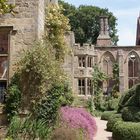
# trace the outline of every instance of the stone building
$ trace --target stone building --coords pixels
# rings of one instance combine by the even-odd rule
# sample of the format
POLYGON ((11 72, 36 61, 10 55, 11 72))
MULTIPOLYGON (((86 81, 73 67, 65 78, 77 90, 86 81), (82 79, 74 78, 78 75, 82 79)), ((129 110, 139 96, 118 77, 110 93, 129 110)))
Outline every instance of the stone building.
POLYGON ((17 60, 21 50, 25 50, 27 48, 31 47, 34 42, 42 37, 44 30, 44 26, 45 12, 46 4, 53 3, 57 3, 57 1, 55 0, 9 0, 7 1, 11 4, 16 5, 15 9, 14 10, 16 14, 12 15, 13 14, 9 14, 1 15, 0 18, 0 101, 3 101, 4 96, 2 95, 4 89, 5 89, 10 78, 13 75, 14 71, 14 65, 17 60))
MULTIPOLYGON (((119 80, 120 82, 119 87, 119 91, 122 92, 130 88, 134 85, 140 82, 140 17, 138 17, 137 24, 136 46, 116 46, 112 45, 111 39, 109 35, 108 26, 108 18, 104 16, 100 18, 100 33, 97 39, 97 43, 96 45, 84 44, 81 47, 80 44, 75 44, 74 37, 74 36, 71 32, 71 34, 68 41, 67 42, 72 45, 68 45, 72 48, 72 52, 68 59, 67 57, 65 64, 65 67, 69 76, 71 80, 71 85, 74 93, 80 96, 88 96, 92 94, 94 89, 94 88, 91 81, 93 72, 93 66, 96 64, 107 76, 112 77, 113 77, 113 64, 117 62, 119 66, 119 80)), ((110 77, 110 80, 105 81, 102 83, 102 87, 105 93, 106 92, 111 92, 111 91, 113 87, 113 82, 110 77)))
MULTIPOLYGON (((91 81, 93 70, 93 66, 95 63, 108 75, 112 76, 112 65, 117 59, 119 63, 119 73, 120 85, 119 87, 121 92, 130 87, 136 83, 139 82, 140 58, 139 59, 140 53, 140 16, 138 19, 138 25, 136 42, 136 46, 113 46, 109 35, 108 28, 108 21, 107 17, 101 17, 101 23, 100 21, 101 27, 100 34, 97 41, 97 45, 82 44, 84 45, 80 47, 80 44, 75 44, 74 34, 71 32, 66 34, 66 41, 68 46, 71 50, 70 54, 66 56, 65 61, 63 66, 70 79, 70 84, 75 94, 83 96, 87 96, 92 94, 92 86, 91 81)), ((14 64, 17 60, 21 50, 31 47, 34 42, 42 37, 44 30, 44 24, 45 10, 46 4, 53 3, 57 4, 59 2, 56 0, 9 0, 10 3, 16 5, 15 9, 16 13, 15 15, 8 14, 4 15, 1 15, 0 20, 0 102, 2 102, 4 98, 3 91, 5 89, 10 78, 14 72, 14 64)), ((108 82, 103 84, 104 89, 113 86, 108 82)))

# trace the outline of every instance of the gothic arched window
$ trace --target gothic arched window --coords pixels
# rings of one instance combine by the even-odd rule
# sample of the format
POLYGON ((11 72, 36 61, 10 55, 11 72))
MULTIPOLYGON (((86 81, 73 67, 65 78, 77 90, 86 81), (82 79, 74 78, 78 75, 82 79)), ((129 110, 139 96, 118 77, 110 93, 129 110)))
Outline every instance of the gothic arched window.
POLYGON ((103 89, 106 94, 107 92, 107 94, 111 92, 113 85, 113 79, 112 81, 113 75, 113 64, 115 61, 114 57, 110 52, 106 52, 103 56, 102 63, 103 67, 102 68, 103 72, 110 78, 106 81, 104 81, 103 85, 103 89))
POLYGON ((131 52, 128 57, 128 80, 129 88, 131 88, 131 87, 139 82, 139 72, 140 70, 139 65, 139 61, 140 63, 138 55, 134 52, 131 52))

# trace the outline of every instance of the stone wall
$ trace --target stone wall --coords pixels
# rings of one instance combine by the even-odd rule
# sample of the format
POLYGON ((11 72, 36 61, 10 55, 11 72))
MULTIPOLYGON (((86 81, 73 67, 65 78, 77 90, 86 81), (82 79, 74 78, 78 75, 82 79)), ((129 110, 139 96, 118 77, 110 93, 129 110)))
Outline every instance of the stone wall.
POLYGON ((15 0, 15 2, 14 2, 16 6, 14 10, 15 12, 15 14, 14 15, 8 14, 5 15, 0 17, 0 28, 7 27, 11 27, 14 29, 10 32, 9 45, 9 50, 10 54, 9 58, 10 62, 10 68, 9 72, 11 78, 12 75, 14 70, 14 64, 17 60, 19 55, 20 55, 21 51, 26 49, 32 46, 33 43, 39 39, 37 38, 41 38, 44 28, 44 17, 45 1, 43 0, 15 0))

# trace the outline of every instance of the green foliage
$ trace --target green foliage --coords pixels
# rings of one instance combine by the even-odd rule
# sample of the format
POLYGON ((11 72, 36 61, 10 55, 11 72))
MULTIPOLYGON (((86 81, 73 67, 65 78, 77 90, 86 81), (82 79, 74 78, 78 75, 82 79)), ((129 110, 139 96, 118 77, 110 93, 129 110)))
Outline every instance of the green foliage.
POLYGON ((106 111, 102 113, 101 120, 109 120, 110 117, 114 114, 116 114, 116 111, 106 111))
MULTIPOLYGON (((65 32, 69 29, 68 23, 68 19, 61 13, 61 8, 54 5, 50 5, 47 9, 46 13, 47 15, 45 21, 45 27, 46 31, 42 40, 27 50, 22 54, 21 53, 21 58, 17 64, 16 64, 19 77, 18 76, 19 81, 17 83, 16 76, 11 84, 12 88, 10 90, 15 96, 11 96, 8 98, 20 98, 16 94, 20 95, 22 109, 26 109, 30 111, 30 117, 24 120, 20 120, 19 118, 14 117, 11 122, 8 132, 8 138, 18 139, 22 138, 26 140, 43 139, 47 140, 49 134, 57 119, 60 106, 72 104, 73 99, 71 90, 66 82, 64 82, 68 80, 62 68, 63 59, 66 53, 66 46, 64 40, 64 36, 65 32), (16 91, 15 85, 20 89, 16 91)), ((12 104, 16 104, 15 110, 19 109, 19 102, 9 100, 12 104)), ((16 113, 11 115, 18 115, 16 113)))
POLYGON ((8 128, 7 136, 8 138, 17 139, 18 140, 17 136, 19 132, 21 129, 21 123, 20 118, 19 118, 15 116, 11 119, 11 122, 8 128))
POLYGON ((0 0, 0 14, 10 13, 14 13, 14 11, 13 10, 15 6, 10 4, 7 4, 7 0, 0 0))
POLYGON ((69 87, 62 84, 64 83, 60 84, 57 84, 53 85, 51 89, 47 92, 46 96, 44 96, 39 104, 37 104, 33 115, 38 119, 43 119, 49 127, 50 126, 55 125, 58 115, 58 110, 59 110, 61 106, 65 105, 69 105, 72 104, 73 99, 71 91, 67 88, 69 87))
POLYGON ((109 111, 113 110, 117 110, 118 108, 119 98, 112 98, 114 97, 110 98, 107 102, 107 110, 111 110, 109 111))
POLYGON ((46 9, 45 27, 45 34, 44 39, 48 41, 52 46, 55 51, 56 58, 59 60, 63 60, 65 55, 67 51, 67 49, 64 36, 65 36, 65 33, 70 30, 69 21, 67 17, 62 14, 63 8, 56 5, 52 5, 50 4, 46 9))
POLYGON ((140 108, 138 107, 131 106, 123 108, 122 113, 122 117, 124 121, 129 121, 136 122, 140 122, 140 108))
POLYGON ((99 95, 95 95, 94 97, 94 101, 95 109, 98 110, 103 111, 107 110, 107 102, 106 102, 104 98, 103 100, 103 96, 101 92, 99 95))
POLYGON ((140 123, 136 123, 128 122, 119 121, 114 125, 113 130, 113 139, 118 140, 140 140, 140 123))
POLYGON ((19 75, 16 73, 15 73, 11 80, 11 82, 8 88, 6 95, 6 101, 5 110, 7 114, 9 122, 11 120, 13 116, 17 115, 19 113, 19 109, 21 104, 21 92, 19 84, 19 75))
POLYGON ((87 99, 82 97, 76 96, 74 96, 74 100, 72 106, 76 107, 80 107, 87 108, 87 99))
POLYGON ((134 86, 130 89, 124 93, 123 94, 119 102, 119 105, 118 112, 121 112, 123 108, 129 106, 140 107, 140 93, 139 95, 140 88, 140 84, 138 84, 134 86))
POLYGON ((101 86, 102 86, 102 82, 108 78, 106 74, 105 76, 105 73, 102 72, 96 64, 93 68, 94 69, 93 76, 93 81, 94 91, 94 95, 100 95, 98 94, 103 93, 101 86))
POLYGON ((111 96, 104 97, 104 96, 100 94, 100 95, 94 97, 94 102, 95 108, 96 110, 105 111, 111 111, 119 109, 118 108, 119 98, 109 97, 111 96))
POLYGON ((61 66, 63 61, 62 61, 66 53, 66 46, 65 42, 64 37, 65 32, 69 29, 68 23, 68 19, 61 13, 62 9, 55 5, 49 5, 46 9, 45 28, 45 32, 43 40, 38 43, 35 44, 32 48, 25 51, 20 60, 17 64, 18 70, 19 74, 20 72, 20 76, 21 90, 23 95, 23 99, 22 106, 29 109, 33 109, 35 106, 35 104, 38 104, 46 92, 51 88, 54 83, 61 83, 66 77, 61 66))
POLYGON ((111 131, 112 133, 113 129, 113 128, 116 122, 118 121, 122 121, 122 119, 121 114, 115 114, 111 115, 112 116, 108 119, 107 126, 107 131, 111 131))
POLYGON ((91 97, 89 97, 87 101, 87 107, 88 111, 92 114, 94 114, 95 109, 94 102, 93 100, 95 100, 91 97))
POLYGON ((31 120, 30 118, 24 119, 26 120, 21 120, 16 116, 14 117, 13 117, 9 126, 7 134, 7 137, 16 140, 14 139, 19 140, 21 139, 26 140, 35 140, 33 139, 38 138, 44 140, 44 139, 47 140, 49 136, 51 131, 52 131, 51 128, 48 127, 44 121, 40 120, 31 120))
POLYGON ((119 62, 118 64, 117 62, 113 64, 113 77, 114 83, 113 90, 112 97, 113 95, 114 94, 116 93, 119 92, 119 62))
POLYGON ((113 13, 108 11, 108 9, 103 9, 98 7, 92 6, 88 6, 82 5, 77 8, 74 6, 67 3, 63 1, 59 1, 59 2, 64 8, 65 9, 63 13, 65 13, 63 14, 69 18, 72 31, 74 31, 75 35, 76 42, 79 43, 91 43, 96 44, 97 38, 99 34, 100 29, 99 18, 101 16, 108 16, 109 18, 109 32, 111 37, 114 44, 116 44, 118 40, 118 36, 115 34, 117 33, 116 26, 117 25, 116 20, 117 20, 113 13))
POLYGON ((66 78, 60 65, 59 61, 56 60, 54 55, 53 51, 50 46, 44 43, 39 43, 30 49, 26 50, 26 51, 23 55, 18 63, 18 69, 20 76, 21 92, 22 90, 23 99, 22 106, 27 107, 30 109, 32 109, 35 105, 43 96, 45 93, 46 95, 46 91, 50 89, 53 83, 55 83, 63 81, 64 78, 66 78))

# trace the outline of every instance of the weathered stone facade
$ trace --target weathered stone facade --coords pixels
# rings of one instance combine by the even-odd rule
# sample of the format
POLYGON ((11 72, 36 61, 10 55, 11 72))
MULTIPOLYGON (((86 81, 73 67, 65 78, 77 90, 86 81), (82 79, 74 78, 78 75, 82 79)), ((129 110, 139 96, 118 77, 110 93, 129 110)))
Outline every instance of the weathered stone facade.
MULTIPOLYGON (((71 74, 69 70, 68 75, 69 75, 71 80, 73 79, 72 84, 72 88, 74 93, 80 96, 87 96, 93 93, 94 89, 90 91, 90 84, 88 83, 90 78, 92 78, 93 68, 94 65, 97 64, 99 68, 109 76, 112 77, 113 75, 113 65, 116 61, 117 62, 119 66, 119 79, 120 83, 119 88, 120 92, 122 92, 128 89, 138 82, 140 82, 139 71, 140 73, 140 43, 135 44, 137 45, 135 46, 113 46, 111 42, 111 38, 109 37, 108 26, 108 22, 107 17, 101 17, 101 21, 100 23, 101 25, 100 34, 97 40, 97 44, 95 45, 83 44, 83 46, 80 46, 80 44, 75 44, 74 40, 72 41, 70 46, 72 49, 72 54, 70 59, 74 62, 68 64, 72 64, 68 66, 68 68, 66 64, 64 69, 71 68, 71 74), (88 61, 90 60, 91 62, 88 61)), ((104 92, 109 92, 108 89, 112 90, 113 86, 109 83, 107 83, 103 82, 103 88, 104 92)), ((137 35, 137 41, 138 43, 139 38, 140 30, 140 17, 138 18, 137 35)), ((74 37, 70 37, 68 38, 72 38, 74 37)))
MULTIPOLYGON (((1 66, 0 71, 0 90, 4 88, 8 82, 9 78, 13 75, 14 71, 14 65, 15 63, 18 59, 21 51, 31 47, 34 42, 41 38, 44 32, 44 28, 45 12, 46 4, 50 3, 50 0, 7 0, 12 4, 17 6, 14 9, 15 13, 14 15, 10 14, 1 15, 0 18, 0 62, 1 66), (6 52, 5 50, 6 47, 6 52), (8 66, 8 71, 7 69, 8 66)), ((3 98, 0 94, 0 99, 3 98)), ((53 0, 52 3, 56 2, 53 0)))
MULTIPOLYGON (((114 62, 118 61, 119 65, 120 93, 127 89, 131 86, 139 81, 139 76, 138 76, 140 69, 140 38, 139 39, 140 31, 140 17, 138 18, 137 41, 136 46, 113 46, 109 35, 108 28, 108 21, 107 17, 101 17, 101 23, 100 21, 101 27, 100 34, 97 40, 97 44, 95 45, 84 44, 81 47, 80 44, 75 43, 74 33, 70 32, 66 34, 66 42, 68 47, 70 51, 68 55, 66 56, 65 61, 63 66, 66 73, 67 73, 70 80, 70 84, 72 88, 74 93, 81 96, 86 96, 91 95, 93 91, 91 88, 91 82, 93 70, 93 67, 96 63, 101 69, 103 71, 110 76, 112 76, 112 67, 114 62), (133 66, 132 68, 129 66, 133 66)), ((15 9, 16 13, 15 15, 7 14, 0 17, 0 43, 0 60, 0 66, 1 64, 0 73, 1 78, 0 83, 0 87, 4 88, 3 81, 7 84, 8 79, 13 75, 14 71, 14 63, 16 62, 21 51, 32 46, 35 41, 41 38, 44 32, 44 26, 45 10, 46 4, 53 3, 58 3, 58 0, 15 0, 13 1, 9 0, 11 3, 16 5, 15 9)), ((110 89, 113 86, 108 83, 103 83, 104 90, 107 90, 108 86, 110 89)))

